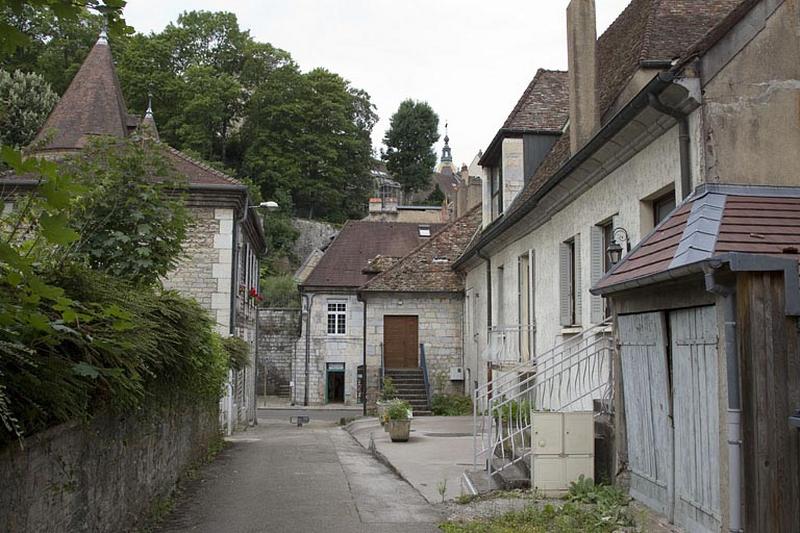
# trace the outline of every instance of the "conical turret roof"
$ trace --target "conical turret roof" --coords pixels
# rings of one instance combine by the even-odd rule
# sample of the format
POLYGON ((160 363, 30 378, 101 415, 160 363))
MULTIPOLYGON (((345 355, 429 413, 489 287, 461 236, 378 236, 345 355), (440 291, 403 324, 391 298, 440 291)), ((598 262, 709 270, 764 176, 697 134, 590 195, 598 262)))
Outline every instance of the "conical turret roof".
POLYGON ((90 51, 82 65, 35 139, 34 144, 48 141, 42 146, 37 146, 37 150, 58 151, 69 151, 81 149, 86 145, 89 137, 93 135, 107 135, 126 138, 130 130, 129 118, 120 86, 113 63, 111 51, 104 33, 90 51))

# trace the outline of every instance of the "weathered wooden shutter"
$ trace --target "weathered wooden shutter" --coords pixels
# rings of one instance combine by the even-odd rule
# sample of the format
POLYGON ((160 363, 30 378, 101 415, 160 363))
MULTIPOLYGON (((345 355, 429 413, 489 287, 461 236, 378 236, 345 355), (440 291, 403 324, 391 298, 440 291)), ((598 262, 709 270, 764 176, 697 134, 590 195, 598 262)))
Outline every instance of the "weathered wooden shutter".
POLYGON ((582 279, 581 260, 580 233, 574 236, 574 272, 575 280, 574 284, 575 288, 574 300, 575 312, 575 324, 582 324, 582 279))
POLYGON ((571 311, 572 305, 571 268, 570 245, 566 243, 560 243, 559 248, 559 284, 560 322, 562 326, 570 326, 572 321, 571 311))
MULTIPOLYGON (((592 226, 590 234, 591 238, 591 285, 593 286, 603 277, 604 263, 603 236, 603 228, 596 226, 592 226)), ((600 322, 605 318, 604 305, 604 298, 596 295, 590 295, 591 315, 591 322, 595 324, 600 322)))

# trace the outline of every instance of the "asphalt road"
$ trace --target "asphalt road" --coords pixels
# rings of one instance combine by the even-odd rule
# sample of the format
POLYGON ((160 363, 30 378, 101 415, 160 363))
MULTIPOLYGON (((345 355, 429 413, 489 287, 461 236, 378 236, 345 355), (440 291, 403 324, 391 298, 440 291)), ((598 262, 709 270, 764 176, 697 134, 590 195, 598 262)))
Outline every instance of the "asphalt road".
POLYGON ((297 413, 259 410, 259 425, 230 439, 229 445, 213 462, 202 469, 199 478, 186 484, 173 512, 166 518, 157 531, 166 532, 234 533, 267 532, 435 532, 442 515, 413 488, 376 460, 334 423, 342 416, 353 416, 353 412, 311 411, 312 422, 301 429, 289 423, 287 418, 297 413))

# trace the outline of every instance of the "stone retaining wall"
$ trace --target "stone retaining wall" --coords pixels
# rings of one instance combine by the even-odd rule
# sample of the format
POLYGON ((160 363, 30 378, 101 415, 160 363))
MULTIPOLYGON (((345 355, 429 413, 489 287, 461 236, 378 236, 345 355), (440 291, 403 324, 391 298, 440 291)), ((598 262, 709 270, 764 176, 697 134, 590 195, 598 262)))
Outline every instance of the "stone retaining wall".
POLYGON ((292 365, 295 355, 297 340, 300 334, 300 324, 301 314, 299 309, 261 308, 258 312, 258 328, 257 395, 278 395, 285 394, 289 389, 289 384, 292 380, 292 365))
POLYGON ((179 477, 190 464, 206 456, 211 445, 219 438, 218 407, 214 401, 213 405, 185 405, 162 408, 152 414, 120 417, 98 416, 88 424, 66 423, 25 439, 22 450, 16 442, 0 452, 0 479, 3 485, 0 495, 0 531, 12 533, 31 532, 113 532, 134 530, 148 514, 156 499, 169 495, 179 477))

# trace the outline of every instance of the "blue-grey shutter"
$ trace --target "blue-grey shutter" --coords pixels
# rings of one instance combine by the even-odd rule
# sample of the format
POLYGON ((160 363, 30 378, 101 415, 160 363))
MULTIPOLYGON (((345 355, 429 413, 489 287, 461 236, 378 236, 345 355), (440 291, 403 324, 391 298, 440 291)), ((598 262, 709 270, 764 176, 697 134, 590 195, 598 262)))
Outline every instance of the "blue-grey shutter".
POLYGON ((562 326, 567 326, 571 325, 571 311, 572 299, 570 277, 570 270, 571 266, 570 253, 570 246, 565 243, 560 243, 559 248, 559 285, 560 321, 562 326))
MULTIPOLYGON (((603 277, 605 251, 603 249, 603 228, 596 226, 591 226, 591 285, 593 286, 603 277)), ((604 301, 603 297, 595 295, 590 295, 591 307, 591 322, 595 324, 601 322, 604 318, 604 301)))
POLYGON ((574 238, 574 257, 575 293, 574 297, 575 315, 575 324, 582 324, 582 280, 581 259, 580 234, 576 234, 574 238))

